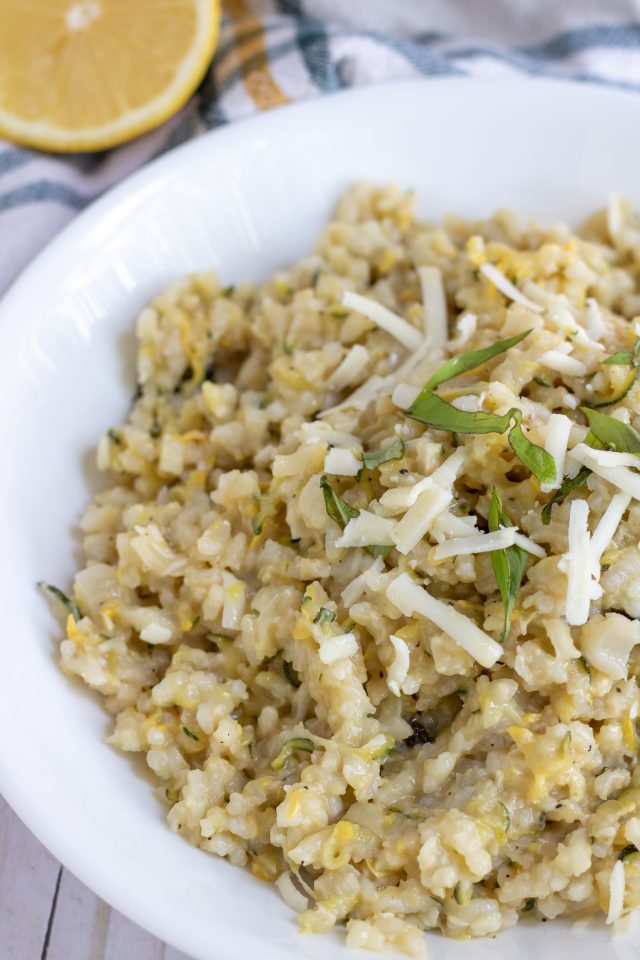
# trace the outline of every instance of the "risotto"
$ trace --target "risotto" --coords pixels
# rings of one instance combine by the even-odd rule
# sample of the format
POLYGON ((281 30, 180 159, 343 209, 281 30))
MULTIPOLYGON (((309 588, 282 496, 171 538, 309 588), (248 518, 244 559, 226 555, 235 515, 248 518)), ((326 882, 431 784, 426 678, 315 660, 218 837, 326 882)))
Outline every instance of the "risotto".
POLYGON ((101 693, 115 721, 110 744, 146 755, 173 830, 188 841, 276 885, 305 933, 345 926, 347 945, 425 956, 425 929, 454 937, 490 936, 516 923, 598 914, 618 928, 640 903, 640 773, 637 768, 640 658, 640 350, 640 223, 618 198, 575 234, 561 224, 542 229, 504 212, 475 223, 451 215, 440 225, 415 219, 411 193, 359 184, 344 196, 311 255, 264 283, 222 287, 213 273, 187 277, 170 287, 138 316, 138 386, 129 418, 100 437, 97 458, 109 479, 81 520, 86 564, 75 578, 72 600, 52 588, 69 610, 61 666, 101 693))

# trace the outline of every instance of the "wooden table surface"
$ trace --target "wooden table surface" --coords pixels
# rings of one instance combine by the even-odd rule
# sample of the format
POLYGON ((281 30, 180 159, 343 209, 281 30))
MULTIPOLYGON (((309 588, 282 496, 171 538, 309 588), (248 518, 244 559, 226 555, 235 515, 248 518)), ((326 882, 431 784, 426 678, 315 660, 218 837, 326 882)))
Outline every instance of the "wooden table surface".
POLYGON ((0 960, 189 960, 184 954, 166 945, 119 914, 98 898, 57 862, 32 835, 0 796, 0 960))

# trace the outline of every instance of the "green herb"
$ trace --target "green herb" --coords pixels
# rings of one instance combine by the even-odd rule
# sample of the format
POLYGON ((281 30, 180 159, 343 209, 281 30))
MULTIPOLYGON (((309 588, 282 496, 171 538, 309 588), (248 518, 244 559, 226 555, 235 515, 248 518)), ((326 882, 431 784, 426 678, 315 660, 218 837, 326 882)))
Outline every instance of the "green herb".
POLYGON ((167 799, 171 802, 175 802, 179 801, 180 793, 179 789, 175 789, 168 786, 165 791, 165 795, 167 799))
POLYGON ((313 623, 321 626, 326 623, 329 623, 335 620, 336 616, 335 612, 325 607, 321 607, 318 613, 313 620, 313 623))
POLYGON ((632 349, 628 351, 623 351, 615 353, 601 362, 606 365, 625 365, 640 366, 640 336, 636 340, 632 349))
POLYGON ((311 279, 311 287, 314 288, 316 287, 319 279, 322 272, 322 267, 317 267, 313 272, 311 279))
POLYGON ((618 855, 617 859, 621 861, 625 860, 633 855, 640 853, 638 849, 635 844, 631 843, 624 847, 618 855))
POLYGON ((251 524, 252 530, 255 535, 262 534, 263 524, 262 518, 260 514, 255 514, 251 520, 251 524))
POLYGON ((147 650, 148 656, 152 656, 155 649, 155 645, 150 643, 147 643, 147 650))
POLYGON ((324 474, 320 479, 320 485, 323 491, 326 512, 343 530, 349 520, 359 516, 359 510, 352 507, 343 499, 338 495, 334 491, 326 476, 324 474))
POLYGON ((525 902, 525 904, 521 911, 523 913, 531 911, 534 907, 536 902, 535 898, 528 898, 525 902))
POLYGON ((368 545, 365 549, 371 556, 375 558, 380 557, 385 561, 392 548, 390 545, 368 545))
MULTIPOLYGON (((492 551, 490 555, 494 574, 504 607, 504 623, 500 642, 504 642, 509 630, 511 614, 520 588, 527 562, 527 552, 516 545, 492 551)), ((489 530, 493 532, 502 527, 511 527, 512 523, 502 509, 501 499, 495 488, 492 493, 488 519, 489 530)))
POLYGON ((587 467, 583 466, 574 478, 565 477, 560 487, 556 492, 553 497, 544 507, 541 514, 542 524, 549 525, 551 518, 552 509, 554 505, 561 505, 573 491, 581 487, 590 475, 592 471, 587 467))
POLYGON ((590 667, 588 662, 584 656, 580 656, 578 659, 578 663, 579 663, 582 670, 586 675, 591 682, 591 672, 590 667))
POLYGON ((141 383, 137 383, 134 391, 133 398, 134 403, 144 395, 144 389, 141 383))
POLYGON ((411 820, 419 822, 425 821, 428 818, 426 814, 422 814, 417 812, 406 811, 396 806, 392 806, 388 808, 392 812, 405 817, 411 820))
POLYGON ((556 466, 553 457, 541 447, 533 443, 525 436, 521 426, 521 410, 514 413, 515 423, 510 432, 508 438, 511 448, 518 458, 529 471, 536 476, 541 483, 554 483, 557 478, 556 466))
POLYGON ((422 393, 430 392, 438 385, 476 368, 484 364, 494 357, 505 352, 525 339, 532 331, 531 329, 510 338, 498 341, 489 347, 474 351, 469 351, 459 354, 443 364, 431 377, 426 383, 416 401, 420 400, 422 393))
POLYGON ((232 296, 235 291, 235 285, 232 284, 226 287, 221 290, 221 296, 227 298, 232 296))
POLYGON ((43 581, 39 581, 37 585, 40 588, 47 591, 59 600, 73 617, 76 622, 82 619, 83 615, 77 605, 61 590, 55 586, 47 583, 43 581))
POLYGON ((290 356, 294 354, 295 350, 295 342, 290 343, 286 341, 283 344, 283 349, 284 353, 290 356))
POLYGON ((539 376, 533 376, 533 382, 542 387, 548 388, 552 388, 552 383, 547 379, 543 377, 539 376))
POLYGON ((313 753, 314 749, 313 741, 307 738, 294 738, 287 741, 283 746, 277 757, 272 761, 271 766, 273 770, 279 770, 283 768, 287 760, 292 753, 297 750, 303 751, 309 753, 313 753))
POLYGON ((199 741, 200 739, 198 735, 194 733, 185 726, 183 724, 182 729, 182 730, 187 736, 196 741, 199 741))
POLYGON ((538 818, 538 826, 540 830, 544 830, 546 826, 547 820, 547 816, 545 811, 541 811, 538 818))
POLYGON ((509 443, 513 451, 525 466, 543 483, 553 483, 557 477, 554 459, 547 451, 535 444, 526 437, 521 428, 522 411, 515 406, 502 416, 481 411, 473 412, 459 410, 435 394, 431 393, 424 394, 424 389, 406 412, 410 417, 435 428, 453 432, 474 434, 503 433, 510 427, 509 436, 509 443))
POLYGON ((298 674, 291 663, 283 659, 283 674, 287 681, 296 689, 300 687, 301 682, 298 674))
POLYGON ((630 426, 615 418, 588 407, 580 407, 581 411, 585 414, 588 421, 591 433, 606 447, 618 452, 629 453, 640 456, 640 435, 630 426))
POLYGON ((160 436, 161 432, 161 428, 157 420, 154 420, 149 430, 149 434, 151 438, 156 438, 160 436))
POLYGON ((363 464, 367 469, 372 470, 387 462, 400 459, 404 456, 405 450, 405 445, 403 441, 398 438, 388 447, 383 450, 375 451, 370 451, 363 454, 363 464))
POLYGON ((107 435, 112 442, 117 445, 122 445, 122 439, 119 433, 115 430, 111 428, 107 431, 107 435))

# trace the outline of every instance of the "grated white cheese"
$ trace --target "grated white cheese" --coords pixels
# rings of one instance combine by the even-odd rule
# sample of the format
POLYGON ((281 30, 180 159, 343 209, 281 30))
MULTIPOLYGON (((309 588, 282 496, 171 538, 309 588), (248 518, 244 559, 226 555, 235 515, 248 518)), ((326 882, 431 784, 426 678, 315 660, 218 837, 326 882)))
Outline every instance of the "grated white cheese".
POLYGON ((452 496, 451 491, 444 488, 429 478, 430 482, 429 486, 421 492, 415 502, 404 515, 401 520, 396 523, 392 532, 392 536, 398 551, 406 556, 425 535, 438 515, 449 506, 452 496))
POLYGON ((603 345, 592 339, 584 328, 578 322, 570 307, 570 303, 564 295, 556 295, 553 304, 549 310, 548 319, 550 324, 554 326, 573 342, 597 351, 601 351, 605 349, 603 345))
POLYGON ((543 547, 528 537, 516 531, 515 538, 515 545, 537 557, 542 558, 546 557, 546 552, 543 547))
POLYGON ((572 376, 582 376, 587 373, 587 369, 586 365, 574 357, 570 356, 558 349, 546 351, 537 358, 539 363, 553 370, 572 376))
POLYGON ((362 467, 362 461, 355 456, 351 450, 339 447, 334 447, 327 451, 324 461, 324 472, 331 475, 350 476, 356 476, 362 467))
MULTIPOLYGON (((586 319, 586 332, 593 342, 599 341, 606 333, 606 327, 600 306, 594 298, 587 298, 586 303, 587 310, 586 319)), ((604 348, 599 342, 597 346, 604 348)))
POLYGON ((624 907, 625 883, 625 877, 624 862, 617 859, 611 871, 609 885, 609 906, 606 923, 611 924, 618 920, 622 915, 624 907))
POLYGON ((597 454, 602 451, 597 451, 585 444, 579 442, 570 452, 569 456, 579 463, 588 467, 596 474, 636 499, 640 499, 640 475, 625 466, 608 467, 600 464, 597 454))
POLYGON ((520 304, 525 307, 534 312, 542 312, 543 307, 534 302, 524 295, 498 268, 491 264, 485 263, 480 266, 480 271, 484 276, 488 280, 502 293, 509 299, 520 304))
POLYGON ((482 536, 481 531, 476 528, 477 520, 476 516, 460 517, 453 514, 448 510, 444 510, 434 521, 431 532, 435 539, 440 542, 449 537, 461 537, 482 536))
POLYGON ((589 511, 587 500, 577 499, 571 503, 568 533, 568 553, 564 554, 560 562, 560 568, 567 575, 567 585, 565 611, 566 620, 571 625, 582 625, 588 621, 592 591, 592 569, 589 545, 588 517, 589 511))
POLYGON ((389 639, 394 648, 394 658, 387 672, 388 686, 392 693, 396 696, 400 696, 401 692, 401 685, 407 676, 410 660, 409 649, 405 641, 398 637, 392 634, 389 639))
POLYGON ((394 389, 392 395, 392 403, 403 410, 407 410, 413 403, 420 392, 420 388, 406 383, 399 383, 394 389))
POLYGON ((472 313, 463 313, 458 318, 456 324, 456 336, 449 341, 448 347, 451 352, 455 353, 461 350, 475 333, 477 328, 477 316, 472 313))
POLYGON ((484 392, 479 395, 480 396, 472 394, 459 396, 451 401, 451 405, 456 409, 467 412, 477 412, 483 410, 484 392))
POLYGON ((172 639, 172 631, 170 627, 161 623, 155 622, 150 622, 140 631, 140 639, 150 644, 155 645, 170 643, 172 639))
POLYGON ((433 597, 422 587, 412 580, 408 573, 403 573, 389 585, 386 591, 387 598, 407 617, 417 613, 432 622, 448 635, 463 649, 484 667, 488 668, 494 665, 503 653, 502 647, 471 620, 453 607, 433 597))
POLYGON ((390 546, 394 545, 393 533, 396 525, 393 520, 379 516, 369 511, 362 509, 357 517, 350 519, 346 525, 341 537, 336 540, 335 546, 339 548, 352 547, 364 547, 370 545, 390 546))
POLYGON ((565 470, 565 461, 567 449, 573 423, 569 418, 562 414, 552 413, 547 423, 546 428, 544 447, 547 452, 553 457, 556 469, 556 482, 540 484, 543 492, 549 492, 560 487, 565 470))
POLYGON ((340 403, 330 408, 323 410, 318 416, 322 418, 328 416, 344 409, 353 408, 361 411, 365 410, 371 401, 375 399, 382 393, 391 387, 393 380, 391 376, 382 377, 378 375, 373 375, 356 389, 352 394, 340 403))
POLYGON ((516 531, 514 527, 506 527, 490 533, 479 533, 478 535, 451 539, 436 546, 431 553, 432 560, 437 562, 453 556, 473 554, 502 549, 512 546, 515 542, 516 536, 516 531))
POLYGON ((596 527, 590 541, 590 550, 594 571, 600 572, 600 560, 604 551, 611 541, 631 500, 631 495, 623 491, 614 495, 596 527))
POLYGON ((418 270, 421 286, 424 311, 424 318, 425 332, 429 337, 432 343, 443 348, 447 342, 448 334, 447 303, 440 269, 432 266, 420 266, 418 270))
POLYGON ((296 438, 305 444, 318 443, 324 443, 339 446, 347 446, 352 449, 354 448, 361 449, 361 443, 359 439, 351 434, 333 429, 330 425, 320 420, 303 423, 296 432, 296 438))
POLYGON ((366 347, 360 344, 354 344, 350 350, 336 369, 332 373, 327 382, 328 387, 333 390, 340 390, 350 385, 359 378, 366 366, 369 360, 369 352, 366 347))
POLYGON ((465 454, 463 447, 458 447, 434 472, 431 476, 424 478, 411 486, 405 486, 388 489, 380 498, 380 504, 389 512, 395 513, 410 508, 416 501, 421 493, 436 483, 445 488, 451 489, 463 463, 465 454))
POLYGON ((379 555, 372 564, 364 571, 353 579, 343 590, 341 594, 341 598, 344 605, 348 610, 362 595, 367 587, 370 576, 376 576, 381 573, 384 567, 384 559, 379 555))
POLYGON ((607 468, 624 467, 633 467, 640 470, 640 457, 634 454, 609 450, 603 450, 591 447, 587 444, 588 449, 591 459, 600 465, 607 468))
POLYGON ((365 316, 396 339, 409 350, 416 350, 422 342, 422 337, 421 333, 399 316, 375 300, 347 290, 342 297, 342 303, 349 308, 365 316))
POLYGON ((322 663, 329 665, 346 658, 353 656, 359 649, 357 640, 353 633, 347 633, 320 640, 319 657, 322 663))
POLYGON ((241 619, 244 613, 246 596, 246 584, 228 571, 224 570, 222 575, 223 577, 223 609, 221 622, 224 629, 239 629, 241 619))

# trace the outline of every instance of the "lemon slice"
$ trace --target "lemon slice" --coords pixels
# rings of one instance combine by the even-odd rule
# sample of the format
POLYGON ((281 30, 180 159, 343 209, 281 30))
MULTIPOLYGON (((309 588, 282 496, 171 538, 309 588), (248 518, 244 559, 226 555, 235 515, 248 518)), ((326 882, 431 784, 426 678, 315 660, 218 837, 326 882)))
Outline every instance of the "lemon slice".
POLYGON ((220 15, 219 0, 0 0, 0 135, 26 145, 60 152, 103 149, 122 142, 153 128, 177 111, 193 92, 205 74, 216 45, 220 15))

